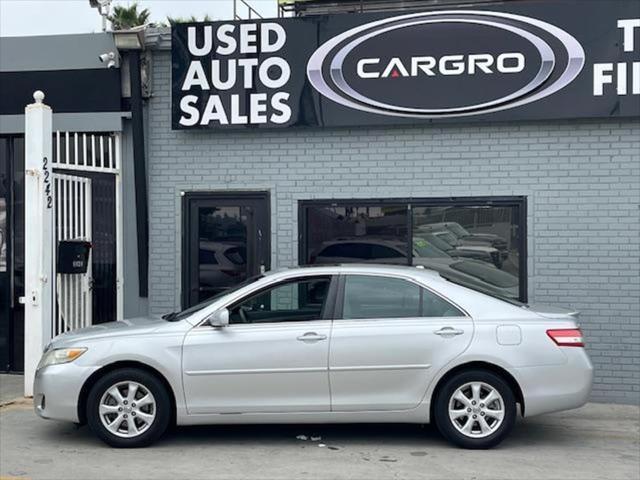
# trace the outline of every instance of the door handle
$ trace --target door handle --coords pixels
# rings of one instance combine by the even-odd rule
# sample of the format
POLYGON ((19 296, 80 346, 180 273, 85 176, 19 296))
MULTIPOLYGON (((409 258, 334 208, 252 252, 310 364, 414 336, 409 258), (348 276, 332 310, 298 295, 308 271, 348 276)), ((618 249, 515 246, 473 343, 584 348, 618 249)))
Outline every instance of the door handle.
POLYGON ((454 336, 461 335, 465 332, 463 330, 452 328, 454 327, 444 327, 439 330, 434 331, 433 333, 437 335, 446 337, 449 336, 454 336))
POLYGON ((298 342, 299 341, 308 342, 315 342, 324 340, 328 339, 326 335, 318 334, 315 332, 308 332, 303 335, 297 337, 298 342))

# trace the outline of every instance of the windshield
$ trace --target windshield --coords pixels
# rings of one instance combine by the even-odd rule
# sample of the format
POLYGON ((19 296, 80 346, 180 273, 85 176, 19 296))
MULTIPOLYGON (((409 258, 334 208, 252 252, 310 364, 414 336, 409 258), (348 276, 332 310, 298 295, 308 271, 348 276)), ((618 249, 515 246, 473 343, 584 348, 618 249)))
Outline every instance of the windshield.
POLYGON ((458 237, 460 238, 465 237, 469 235, 469 232, 464 229, 460 224, 456 223, 448 223, 447 222, 446 227, 458 237))
POLYGON ((444 241, 453 247, 457 246, 458 244, 458 239, 454 234, 449 231, 440 231, 433 234, 443 241, 444 241))
POLYGON ((453 249, 451 245, 444 240, 432 234, 419 234, 414 232, 414 235, 417 235, 421 239, 426 241, 434 247, 438 249, 448 253, 453 249))
POLYGON ((450 256, 435 246, 430 242, 424 239, 420 238, 414 238, 413 245, 414 243, 414 255, 419 257, 438 258, 450 258, 450 256))
POLYGON ((255 275, 257 276, 250 277, 244 281, 237 284, 199 303, 179 312, 174 312, 163 315, 163 318, 168 321, 179 321, 209 306, 221 298, 257 281, 258 280, 264 277, 264 275, 255 275))

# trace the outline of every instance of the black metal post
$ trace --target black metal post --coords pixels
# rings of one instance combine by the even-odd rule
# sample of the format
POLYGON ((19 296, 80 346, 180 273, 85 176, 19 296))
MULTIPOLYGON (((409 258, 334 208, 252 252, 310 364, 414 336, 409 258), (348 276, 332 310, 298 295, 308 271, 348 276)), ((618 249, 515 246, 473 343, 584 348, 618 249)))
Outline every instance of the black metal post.
POLYGON ((131 96, 132 129, 133 139, 133 152, 137 237, 138 261, 138 285, 140 297, 148 297, 148 207, 145 150, 143 117, 140 52, 133 50, 128 52, 129 56, 131 96))

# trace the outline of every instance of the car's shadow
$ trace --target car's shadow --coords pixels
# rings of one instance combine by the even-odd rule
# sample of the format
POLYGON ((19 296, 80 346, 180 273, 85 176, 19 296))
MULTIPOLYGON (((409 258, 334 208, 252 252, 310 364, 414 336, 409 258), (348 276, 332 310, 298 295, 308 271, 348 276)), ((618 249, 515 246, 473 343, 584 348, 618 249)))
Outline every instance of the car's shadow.
MULTIPOLYGON (((160 447, 214 446, 223 444, 227 446, 234 445, 240 447, 289 445, 293 442, 301 446, 316 446, 321 443, 324 448, 335 450, 357 446, 376 444, 408 449, 441 448, 450 448, 450 444, 443 439, 434 425, 391 424, 270 424, 268 425, 234 425, 184 426, 170 428, 155 445, 160 447)), ((528 448, 543 444, 548 447, 571 443, 572 433, 566 429, 557 428, 537 422, 533 420, 520 420, 507 440, 501 444, 500 448, 518 449, 525 446, 528 448)), ((87 426, 77 427, 64 423, 48 422, 42 434, 45 439, 56 443, 61 446, 76 447, 80 445, 93 446, 103 445, 92 433, 87 426)))

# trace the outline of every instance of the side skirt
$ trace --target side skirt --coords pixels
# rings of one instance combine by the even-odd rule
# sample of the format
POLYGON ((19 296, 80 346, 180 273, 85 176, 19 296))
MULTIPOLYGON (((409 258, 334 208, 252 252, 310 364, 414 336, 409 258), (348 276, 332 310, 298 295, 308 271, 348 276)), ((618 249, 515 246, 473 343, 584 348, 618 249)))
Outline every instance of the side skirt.
POLYGON ((422 404, 415 409, 400 411, 373 411, 355 412, 351 411, 337 412, 307 412, 285 413, 207 414, 185 415, 179 415, 177 419, 177 425, 238 424, 264 424, 311 423, 411 423, 422 424, 429 423, 429 404, 422 404))

